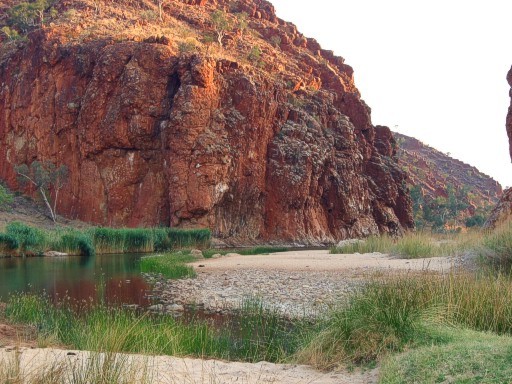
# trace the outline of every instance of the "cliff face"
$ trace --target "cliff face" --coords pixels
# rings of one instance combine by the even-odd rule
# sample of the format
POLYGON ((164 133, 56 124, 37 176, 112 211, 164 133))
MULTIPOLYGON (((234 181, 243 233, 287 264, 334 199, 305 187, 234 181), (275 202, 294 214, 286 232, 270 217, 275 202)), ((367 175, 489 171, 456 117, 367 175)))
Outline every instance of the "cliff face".
MULTIPOLYGON (((486 227, 492 228, 501 223, 507 220, 509 220, 512 215, 512 188, 508 188, 504 193, 497 206, 496 206, 486 224, 486 227)), ((511 88, 509 92, 509 96, 511 97, 511 105, 509 108, 506 120, 506 128, 509 139, 510 156, 512 160, 512 66, 509 72, 508 71, 507 80, 511 88)))
MULTIPOLYGON (((506 121, 506 127, 509 140, 510 155, 512 160, 512 102, 511 100, 511 105, 509 108, 506 121)), ((508 71, 507 79, 508 83, 511 87, 509 94, 510 95, 512 101, 512 66, 509 72, 508 71)))
POLYGON ((49 26, 30 33, 26 42, 3 44, 0 60, 0 178, 17 187, 13 165, 42 159, 69 166, 70 180, 58 198, 59 213, 93 223, 116 226, 163 225, 212 228, 214 235, 236 243, 252 241, 283 241, 313 243, 384 232, 395 232, 412 225, 411 206, 404 182, 405 176, 393 159, 393 138, 388 128, 372 126, 369 108, 363 103, 353 81, 352 69, 341 59, 296 31, 296 27, 277 18, 270 3, 263 1, 171 1, 164 9, 164 22, 148 21, 140 17, 141 12, 156 12, 153 3, 141 1, 135 9, 129 2, 104 2, 99 14, 88 1, 73 2, 74 22, 69 22, 70 2, 62 0, 53 5, 60 15, 49 26), (197 42, 212 29, 210 21, 213 10, 222 9, 233 19, 244 10, 249 16, 248 31, 233 29, 222 50, 197 42), (247 61, 247 54, 258 45, 261 57, 247 61), (193 38, 171 34, 178 26, 193 38), (193 50, 183 46, 193 39, 193 50))

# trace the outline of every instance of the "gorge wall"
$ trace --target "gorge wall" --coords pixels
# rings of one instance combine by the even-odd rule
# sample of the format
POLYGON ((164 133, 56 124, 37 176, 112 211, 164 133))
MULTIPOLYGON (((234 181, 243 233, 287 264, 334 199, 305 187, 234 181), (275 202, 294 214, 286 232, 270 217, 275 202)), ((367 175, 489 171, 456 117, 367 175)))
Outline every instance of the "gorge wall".
MULTIPOLYGON (((502 197, 496 207, 491 214, 491 215, 486 224, 486 227, 491 228, 495 227, 504 221, 509 220, 512 216, 512 188, 509 188, 504 192, 502 197)), ((509 92, 509 95, 511 99, 511 104, 508 110, 506 121, 506 128, 509 140, 509 147, 511 159, 512 159, 512 66, 507 75, 507 81, 511 88, 509 92)))
POLYGON ((397 165, 394 138, 387 127, 373 127, 368 109, 354 84, 352 67, 298 32, 294 25, 277 18, 271 4, 262 0, 228 1, 171 1, 165 6, 163 20, 153 17, 157 11, 152 1, 105 1, 99 10, 91 1, 60 1, 53 5, 52 21, 43 28, 35 28, 24 41, 3 42, 0 52, 0 177, 13 188, 19 188, 13 166, 41 159, 69 166, 70 179, 59 195, 58 208, 62 215, 105 226, 145 226, 210 227, 216 237, 235 243, 281 241, 311 244, 387 232, 398 232, 413 225, 410 202, 403 172, 397 165), (202 38, 213 32, 211 13, 220 8, 234 24, 242 11, 248 15, 248 30, 241 27, 229 30, 222 49, 202 38), (261 54, 251 56, 256 46, 261 54))

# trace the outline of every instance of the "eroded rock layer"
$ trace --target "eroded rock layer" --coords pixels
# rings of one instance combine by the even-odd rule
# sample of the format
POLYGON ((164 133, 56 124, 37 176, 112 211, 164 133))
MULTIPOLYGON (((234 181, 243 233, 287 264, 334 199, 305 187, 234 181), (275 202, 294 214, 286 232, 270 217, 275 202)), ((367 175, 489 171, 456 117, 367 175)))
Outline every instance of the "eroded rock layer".
MULTIPOLYGON (((402 172, 393 158, 394 140, 388 128, 372 126, 369 110, 354 85, 351 68, 329 51, 322 50, 314 40, 304 38, 293 25, 278 19, 268 1, 173 1, 165 9, 165 26, 184 25, 199 35, 211 30, 210 14, 219 7, 227 11, 227 17, 235 17, 241 9, 248 13, 251 33, 235 31, 227 37, 224 49, 213 54, 201 45, 190 51, 171 38, 134 35, 128 27, 139 22, 138 12, 152 10, 153 2, 143 2, 134 9, 125 4, 122 15, 105 3, 100 17, 88 1, 74 1, 75 15, 85 15, 72 30, 69 21, 58 19, 49 27, 29 33, 27 42, 5 44, 0 57, 0 178, 17 188, 13 166, 39 159, 69 166, 71 179, 59 196, 58 207, 61 214, 93 223, 112 226, 145 226, 210 227, 216 236, 234 243, 273 241, 309 243, 330 242, 344 238, 401 230, 412 226, 411 207, 402 172), (122 32, 98 29, 99 21, 107 18, 128 25, 122 32), (245 53, 257 44, 261 47, 261 59, 248 61, 245 53)), ((54 8, 68 16, 70 2, 58 1, 54 8)))

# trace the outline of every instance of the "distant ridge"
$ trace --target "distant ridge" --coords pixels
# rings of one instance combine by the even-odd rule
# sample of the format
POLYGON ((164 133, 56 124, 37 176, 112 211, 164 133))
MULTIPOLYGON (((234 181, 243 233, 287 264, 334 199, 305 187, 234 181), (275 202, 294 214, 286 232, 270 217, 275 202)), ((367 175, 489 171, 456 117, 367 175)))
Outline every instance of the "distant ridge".
POLYGON ((448 198, 450 187, 457 191, 467 191, 465 201, 467 208, 461 210, 458 216, 459 220, 478 214, 486 217, 490 210, 499 200, 503 192, 501 184, 491 177, 481 172, 475 167, 453 158, 429 146, 414 138, 394 132, 395 138, 399 146, 398 155, 400 166, 409 173, 408 181, 409 187, 419 187, 426 201, 432 201, 439 197, 448 198))

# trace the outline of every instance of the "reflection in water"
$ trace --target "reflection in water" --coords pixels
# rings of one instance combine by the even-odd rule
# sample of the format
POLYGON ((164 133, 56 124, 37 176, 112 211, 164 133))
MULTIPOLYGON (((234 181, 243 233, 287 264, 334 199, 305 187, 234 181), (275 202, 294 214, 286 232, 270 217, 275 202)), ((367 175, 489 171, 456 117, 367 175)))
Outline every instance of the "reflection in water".
POLYGON ((140 256, 136 255, 102 255, 91 257, 24 258, 8 258, 0 259, 0 300, 6 300, 9 294, 16 292, 48 293, 51 297, 58 300, 67 297, 82 302, 96 302, 103 301, 108 304, 136 304, 146 306, 149 302, 145 294, 151 287, 141 278, 138 263, 140 256))

